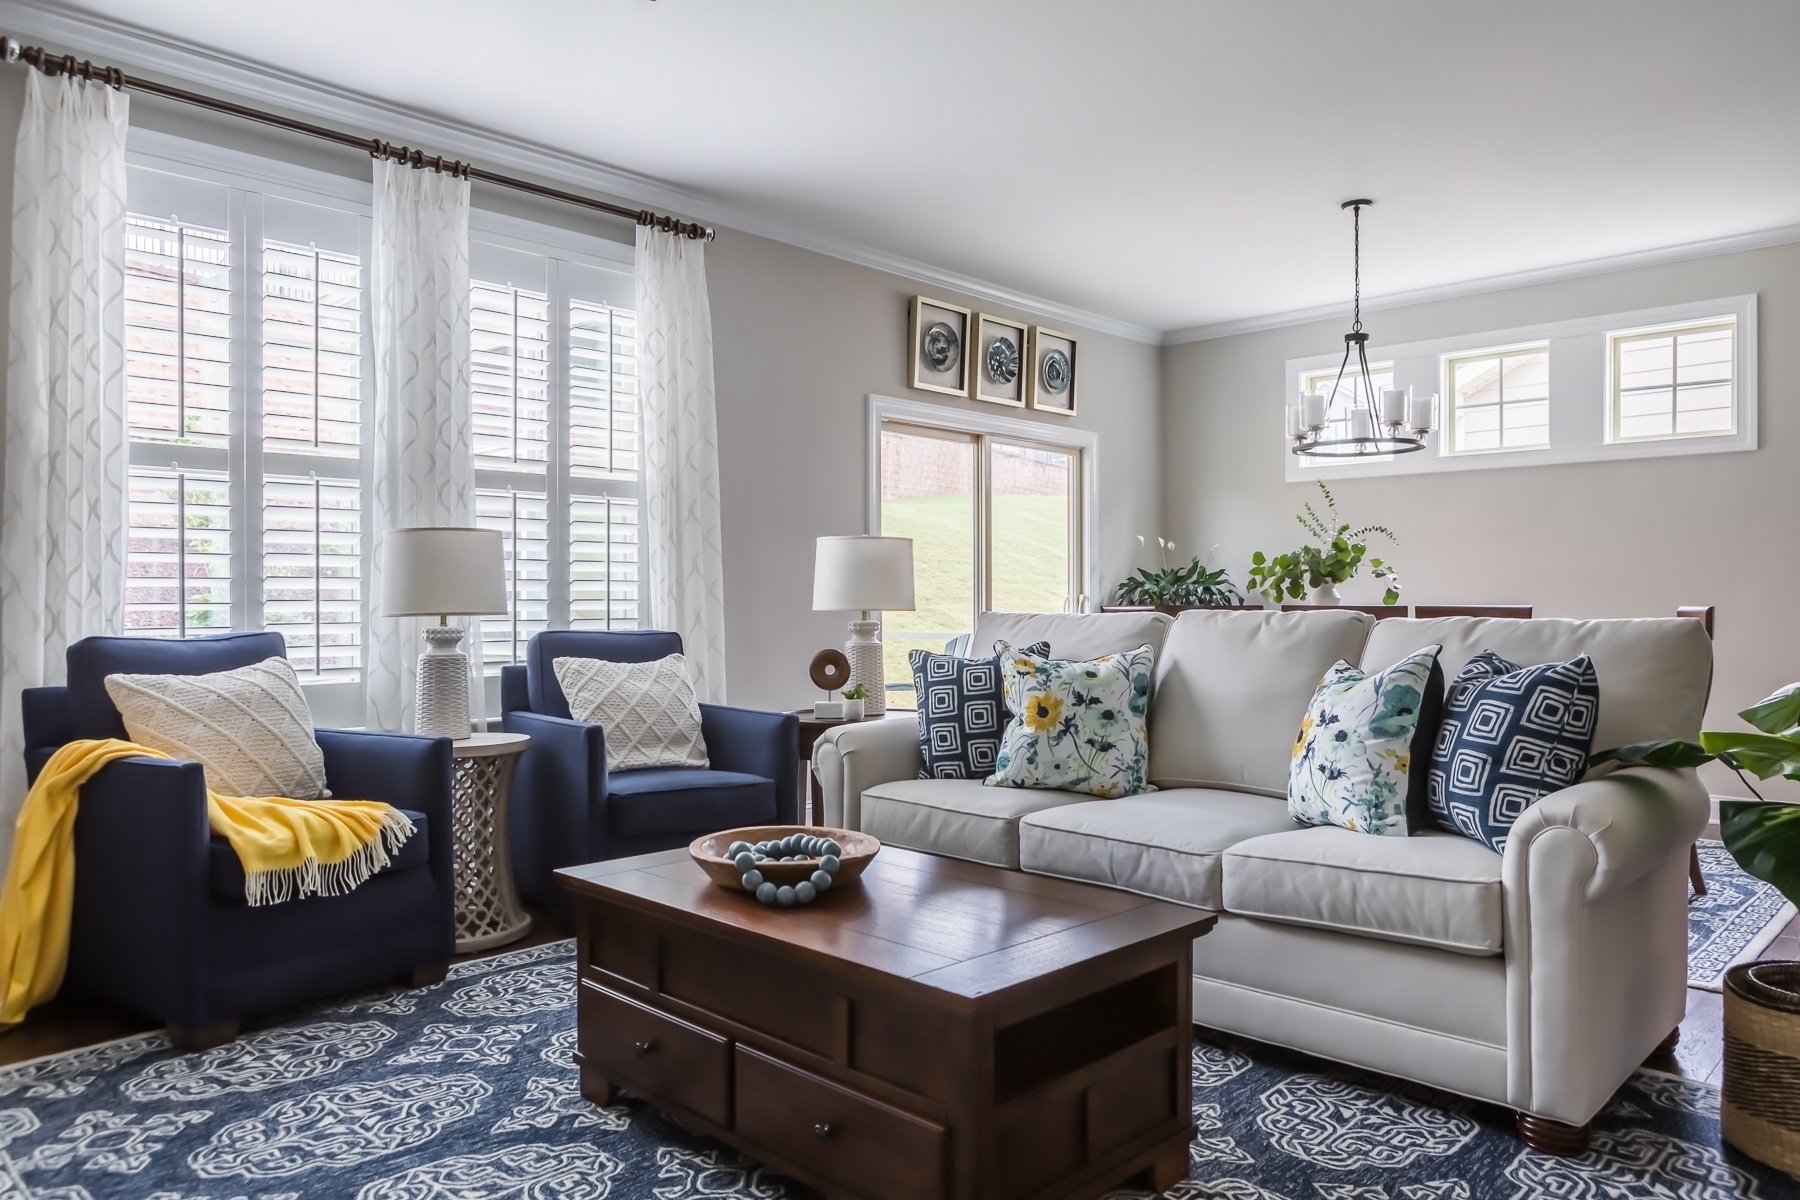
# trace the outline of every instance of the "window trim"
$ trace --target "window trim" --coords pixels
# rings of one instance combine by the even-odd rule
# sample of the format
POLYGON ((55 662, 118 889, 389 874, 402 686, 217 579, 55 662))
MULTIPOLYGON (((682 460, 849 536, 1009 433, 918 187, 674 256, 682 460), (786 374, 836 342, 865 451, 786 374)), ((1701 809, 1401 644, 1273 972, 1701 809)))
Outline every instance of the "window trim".
MULTIPOLYGON (((1489 448, 1458 450, 1454 444, 1459 407, 1455 393, 1455 368, 1461 363, 1488 358, 1502 359, 1511 356, 1542 352, 1548 356, 1551 348, 1548 339, 1519 343, 1481 347, 1441 355, 1442 375, 1440 396, 1441 418, 1441 455, 1456 457, 1497 454, 1515 454, 1546 449, 1554 445, 1553 441, 1544 445, 1508 447, 1503 445, 1489 448)), ((1504 438, 1506 401, 1502 376, 1501 399, 1497 407, 1501 413, 1501 431, 1504 438)))
MULTIPOLYGON (((1741 324, 1736 312, 1727 312, 1708 319, 1681 321, 1640 328, 1609 330, 1606 340, 1606 437, 1609 444, 1622 445, 1732 437, 1736 434, 1742 415, 1739 402, 1739 388, 1745 362, 1741 324), (1621 390, 1619 355, 1621 344, 1626 340, 1666 335, 1703 332, 1724 328, 1732 330, 1731 410, 1734 428, 1724 431, 1625 437, 1619 433, 1621 390)), ((1679 388, 1672 380, 1671 391, 1678 410, 1679 388)))
MULTIPOLYGON (((1486 348, 1546 342, 1551 347, 1551 445, 1498 452, 1446 453, 1444 429, 1432 434, 1424 451, 1361 463, 1337 461, 1302 467, 1283 436, 1284 480, 1291 483, 1358 478, 1751 451, 1758 449, 1758 296, 1751 293, 1506 329, 1476 332, 1409 343, 1370 345, 1369 358, 1395 361, 1395 386, 1440 396, 1440 406, 1447 404, 1443 360, 1486 348), (1729 314, 1736 316, 1736 433, 1622 441, 1606 440, 1609 417, 1608 338, 1612 333, 1708 321, 1729 314)), ((1301 376, 1342 360, 1340 351, 1286 360, 1284 391, 1256 400, 1266 406, 1257 426, 1267 429, 1271 449, 1284 427, 1286 398, 1297 393, 1301 376)))
MULTIPOLYGON (((1099 434, 1073 427, 1061 420, 1054 423, 966 410, 955 407, 870 393, 867 397, 865 533, 881 533, 881 434, 884 421, 967 436, 981 435, 1052 450, 1078 452, 1082 463, 1079 485, 1080 577, 1083 590, 1076 599, 1080 611, 1097 611, 1101 602, 1098 479, 1099 434)), ((987 531, 977 522, 977 549, 984 575, 992 568, 986 544, 987 531)), ((977 479, 984 478, 988 467, 977 453, 977 479)))

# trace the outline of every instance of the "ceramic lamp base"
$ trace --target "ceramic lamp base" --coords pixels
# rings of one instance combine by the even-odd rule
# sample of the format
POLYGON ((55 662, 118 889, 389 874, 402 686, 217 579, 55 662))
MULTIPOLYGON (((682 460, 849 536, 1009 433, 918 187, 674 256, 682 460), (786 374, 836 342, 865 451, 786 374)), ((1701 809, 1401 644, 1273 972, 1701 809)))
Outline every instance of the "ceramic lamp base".
POLYGON ((462 627, 432 626, 423 631, 429 649, 418 658, 416 673, 415 708, 415 732, 426 736, 445 736, 462 742, 472 736, 469 708, 467 656, 457 648, 465 633, 462 627))
POLYGON ((863 702, 864 716, 877 716, 885 713, 885 685, 882 642, 879 637, 881 622, 872 620, 858 620, 848 623, 852 635, 844 648, 850 663, 850 686, 862 685, 866 690, 863 702))

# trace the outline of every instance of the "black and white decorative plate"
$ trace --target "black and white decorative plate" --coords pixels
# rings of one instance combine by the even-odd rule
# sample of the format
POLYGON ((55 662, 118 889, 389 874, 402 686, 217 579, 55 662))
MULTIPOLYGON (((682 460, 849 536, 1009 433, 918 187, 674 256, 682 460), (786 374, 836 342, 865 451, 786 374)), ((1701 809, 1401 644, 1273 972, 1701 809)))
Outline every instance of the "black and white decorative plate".
POLYGON ((1072 377, 1071 363, 1066 353, 1058 349, 1049 351, 1045 356, 1042 363, 1042 383, 1045 390, 1054 395, 1060 395, 1068 390, 1072 377))
POLYGON ((1019 375, 1020 359, 1018 348, 1012 340, 1004 336, 996 336, 988 346, 985 358, 985 367, 990 380, 997 384, 1010 385, 1019 375))
POLYGON ((960 357, 960 340, 956 332, 946 323, 940 321, 932 324, 924 332, 921 339, 921 354, 927 366, 934 371, 945 372, 954 369, 960 357))

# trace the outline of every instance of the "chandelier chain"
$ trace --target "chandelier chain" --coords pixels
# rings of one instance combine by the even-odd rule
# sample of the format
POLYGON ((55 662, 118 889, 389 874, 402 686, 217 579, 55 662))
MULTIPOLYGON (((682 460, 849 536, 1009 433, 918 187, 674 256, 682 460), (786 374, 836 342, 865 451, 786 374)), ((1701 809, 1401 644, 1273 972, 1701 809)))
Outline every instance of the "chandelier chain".
POLYGON ((1353 332, 1360 332, 1362 328, 1360 316, 1360 204, 1353 207, 1353 255, 1354 295, 1353 332))

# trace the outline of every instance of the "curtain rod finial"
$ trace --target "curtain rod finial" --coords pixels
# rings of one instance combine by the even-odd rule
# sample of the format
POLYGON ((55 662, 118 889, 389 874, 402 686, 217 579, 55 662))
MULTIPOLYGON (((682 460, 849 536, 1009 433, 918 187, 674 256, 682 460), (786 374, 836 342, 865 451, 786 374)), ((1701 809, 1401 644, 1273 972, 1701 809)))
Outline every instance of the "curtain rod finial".
POLYGON ((5 62, 14 63, 20 61, 23 49, 20 42, 16 39, 9 36, 0 40, 0 48, 3 48, 5 62))

